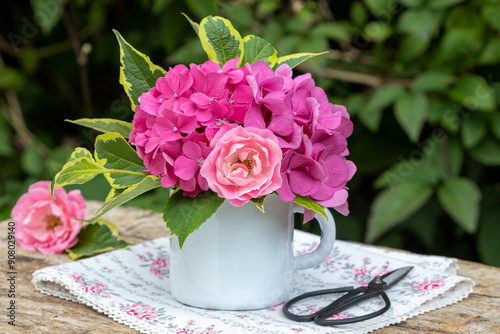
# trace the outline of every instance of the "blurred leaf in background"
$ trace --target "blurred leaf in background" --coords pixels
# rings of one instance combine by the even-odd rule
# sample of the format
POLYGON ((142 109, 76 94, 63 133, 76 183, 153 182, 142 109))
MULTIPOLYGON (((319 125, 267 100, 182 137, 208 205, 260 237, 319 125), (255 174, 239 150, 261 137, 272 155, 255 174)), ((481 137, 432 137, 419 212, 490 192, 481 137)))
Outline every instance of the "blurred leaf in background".
MULTIPOLYGON (((164 69, 178 64, 201 63, 207 58, 191 25, 181 13, 198 22, 206 15, 219 15, 229 19, 242 36, 255 35, 269 41, 280 55, 302 52, 330 51, 327 55, 313 58, 295 68, 296 75, 311 71, 317 85, 324 88, 332 102, 346 105, 355 127, 349 141, 350 157, 358 167, 357 175, 349 183, 351 214, 347 217, 335 215, 339 238, 375 243, 425 253, 453 256, 500 266, 500 213, 497 208, 500 198, 500 78, 500 0, 356 0, 352 1, 304 0, 188 0, 122 1, 72 0, 54 7, 54 1, 1 2, 0 44, 0 214, 6 219, 14 202, 29 184, 40 179, 51 179, 77 145, 91 148, 97 133, 62 120, 84 118, 117 118, 129 122, 133 116, 129 100, 119 84, 119 49, 111 29, 120 31, 124 39, 164 69)), ((132 200, 131 204, 161 211, 168 195, 164 189, 156 189, 147 196, 132 200)), ((103 200, 108 192, 104 178, 97 177, 82 188, 86 198, 103 200)), ((318 232, 314 224, 299 224, 300 228, 318 232)))

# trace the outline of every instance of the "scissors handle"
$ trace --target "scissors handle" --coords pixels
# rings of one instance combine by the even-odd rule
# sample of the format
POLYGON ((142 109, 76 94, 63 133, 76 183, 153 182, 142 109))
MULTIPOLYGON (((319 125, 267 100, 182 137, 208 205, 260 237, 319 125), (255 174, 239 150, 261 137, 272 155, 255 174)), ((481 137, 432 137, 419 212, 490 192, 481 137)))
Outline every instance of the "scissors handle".
POLYGON ((323 326, 332 326, 346 324, 368 320, 384 313, 390 308, 391 304, 387 295, 384 291, 376 289, 371 289, 368 287, 360 287, 348 293, 321 310, 318 313, 312 320, 317 324, 323 326), (385 306, 379 310, 362 316, 342 319, 325 320, 328 318, 356 304, 374 297, 378 295, 381 296, 385 302, 385 306))
POLYGON ((309 298, 327 294, 348 293, 353 291, 355 289, 352 287, 343 287, 345 288, 327 289, 309 292, 298 296, 291 299, 283 306, 283 313, 288 319, 293 320, 299 322, 306 322, 313 321, 318 314, 324 311, 324 308, 311 314, 305 315, 297 315, 290 312, 289 310, 291 306, 302 300, 309 298))

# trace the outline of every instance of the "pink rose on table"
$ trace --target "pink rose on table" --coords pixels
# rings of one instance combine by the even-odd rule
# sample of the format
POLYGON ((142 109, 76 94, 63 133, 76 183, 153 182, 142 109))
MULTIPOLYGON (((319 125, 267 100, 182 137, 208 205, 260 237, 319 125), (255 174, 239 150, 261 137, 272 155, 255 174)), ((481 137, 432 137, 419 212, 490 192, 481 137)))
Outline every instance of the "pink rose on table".
POLYGON ((275 135, 269 130, 250 127, 244 128, 235 124, 222 126, 211 142, 213 149, 207 157, 201 168, 200 173, 207 181, 210 189, 214 191, 221 197, 225 198, 234 206, 242 206, 251 199, 266 195, 280 188, 282 183, 280 172, 282 153, 275 135))
POLYGON ((19 198, 10 215, 15 223, 15 233, 17 240, 22 247, 31 251, 37 251, 48 255, 57 253, 61 253, 65 250, 74 246, 77 242, 77 236, 81 228, 82 222, 75 219, 85 219, 86 213, 86 207, 84 199, 79 190, 73 190, 68 193, 62 188, 56 188, 54 192, 55 200, 50 193, 50 181, 39 181, 30 186, 28 191, 19 198))

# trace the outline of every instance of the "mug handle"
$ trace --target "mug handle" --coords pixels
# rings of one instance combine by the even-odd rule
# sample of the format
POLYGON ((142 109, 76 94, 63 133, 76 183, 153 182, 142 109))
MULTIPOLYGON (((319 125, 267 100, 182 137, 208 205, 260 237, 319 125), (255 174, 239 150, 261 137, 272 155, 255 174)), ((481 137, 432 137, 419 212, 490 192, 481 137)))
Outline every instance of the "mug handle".
MULTIPOLYGON (((293 257, 293 266, 295 270, 305 269, 315 267, 325 260, 331 252, 333 248, 336 236, 336 228, 334 219, 328 208, 325 208, 325 212, 328 218, 327 220, 323 215, 315 212, 315 218, 319 223, 322 233, 319 245, 315 250, 310 253, 300 256, 293 257)), ((305 208, 294 203, 292 213, 303 213, 305 208)))

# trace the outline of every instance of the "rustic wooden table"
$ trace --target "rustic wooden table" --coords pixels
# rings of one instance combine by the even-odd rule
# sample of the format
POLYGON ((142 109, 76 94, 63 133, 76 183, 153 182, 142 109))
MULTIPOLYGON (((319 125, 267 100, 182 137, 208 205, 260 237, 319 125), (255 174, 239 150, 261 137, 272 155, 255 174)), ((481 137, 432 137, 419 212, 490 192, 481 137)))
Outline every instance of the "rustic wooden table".
MULTIPOLYGON (((38 269, 71 261, 66 254, 47 256, 39 253, 25 251, 17 245, 16 252, 16 262, 15 301, 16 313, 15 326, 8 325, 8 309, 11 298, 7 298, 9 288, 7 258, 7 221, 0 223, 1 277, 0 290, 2 298, 0 304, 1 311, 0 326, 0 333, 69 333, 73 334, 86 333, 139 333, 127 326, 119 323, 87 306, 39 293, 31 282, 33 272, 38 269)), ((456 304, 418 316, 401 323, 373 332, 378 334, 423 333, 500 333, 500 269, 476 263, 459 260, 459 274, 473 279, 476 283, 473 293, 466 299, 456 304)), ((161 214, 130 207, 113 209, 105 217, 117 226, 123 238, 133 244, 168 235, 161 214)), ((88 210, 92 213, 99 207, 99 203, 89 201, 88 210)))

